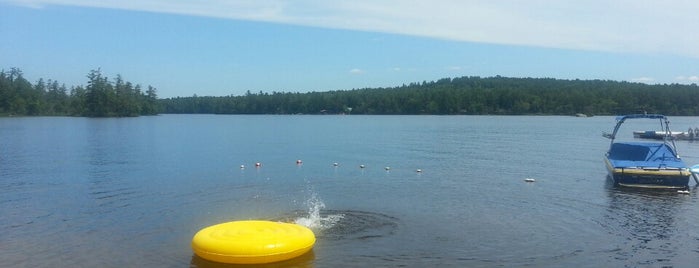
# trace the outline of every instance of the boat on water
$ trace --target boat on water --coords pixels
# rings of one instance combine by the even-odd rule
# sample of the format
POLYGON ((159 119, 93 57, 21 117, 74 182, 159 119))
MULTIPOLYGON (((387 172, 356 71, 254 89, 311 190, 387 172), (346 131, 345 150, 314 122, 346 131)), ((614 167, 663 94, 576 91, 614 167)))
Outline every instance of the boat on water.
MULTIPOLYGON (((667 134, 664 130, 658 131, 648 130, 650 131, 633 131, 633 134, 634 138, 649 139, 662 140, 666 138, 667 134)), ((670 137, 676 140, 681 139, 685 139, 682 137, 686 136, 685 132, 680 132, 674 131, 669 133, 669 137, 670 137)))
POLYGON ((631 114, 617 117, 613 133, 602 135, 612 140, 605 156, 606 166, 610 177, 616 185, 628 187, 655 188, 681 189, 688 187, 689 179, 692 173, 680 157, 677 151, 667 117, 659 114, 631 114), (652 142, 622 141, 616 140, 617 134, 624 121, 631 119, 644 119, 659 120, 662 128, 661 140, 652 142))
MULTIPOLYGON (((690 127, 687 132, 676 131, 670 132, 670 137, 676 140, 688 140, 692 141, 699 140, 699 127, 693 129, 690 127)), ((661 140, 665 138, 667 134, 664 130, 657 131, 651 130, 646 131, 633 131, 634 138, 649 139, 661 140)))

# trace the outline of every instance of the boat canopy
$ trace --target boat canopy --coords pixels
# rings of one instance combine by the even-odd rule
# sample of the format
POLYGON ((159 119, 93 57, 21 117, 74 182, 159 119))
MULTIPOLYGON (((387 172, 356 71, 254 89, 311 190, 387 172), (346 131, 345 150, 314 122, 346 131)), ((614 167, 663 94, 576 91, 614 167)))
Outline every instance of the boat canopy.
POLYGON ((616 117, 617 122, 615 128, 611 134, 606 133, 602 135, 612 140, 612 144, 615 138, 618 131, 620 127, 626 119, 658 119, 661 121, 661 125, 663 129, 664 135, 662 136, 669 136, 670 134, 669 125, 669 121, 665 115, 659 114, 631 114, 627 115, 621 115, 616 117))
POLYGON ((666 119, 666 116, 661 114, 630 114, 628 115, 621 115, 616 117, 616 120, 619 121, 623 121, 627 119, 636 119, 640 118, 653 119, 666 119))
POLYGON ((664 115, 660 114, 647 114, 635 114, 621 115, 616 117, 617 122, 615 128, 611 134, 605 133, 602 135, 605 137, 611 139, 610 146, 610 151, 619 129, 623 123, 627 119, 659 119, 661 126, 663 134, 662 133, 664 143, 669 145, 676 154, 677 150, 673 139, 671 133, 669 126, 669 122, 668 118, 664 115))

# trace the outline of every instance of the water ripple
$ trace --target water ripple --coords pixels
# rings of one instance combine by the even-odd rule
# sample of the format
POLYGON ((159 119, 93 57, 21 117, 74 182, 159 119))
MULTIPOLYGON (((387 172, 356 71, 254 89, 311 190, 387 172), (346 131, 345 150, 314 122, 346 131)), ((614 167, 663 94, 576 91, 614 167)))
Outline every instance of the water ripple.
MULTIPOLYGON (((399 225, 399 219, 389 215, 378 213, 365 211, 351 210, 321 210, 320 215, 321 219, 338 218, 338 220, 332 225, 314 229, 318 239, 337 240, 362 240, 389 236, 395 233, 399 225)), ((290 215, 275 219, 279 221, 292 222, 299 218, 299 215, 304 215, 305 211, 297 211, 290 215)))

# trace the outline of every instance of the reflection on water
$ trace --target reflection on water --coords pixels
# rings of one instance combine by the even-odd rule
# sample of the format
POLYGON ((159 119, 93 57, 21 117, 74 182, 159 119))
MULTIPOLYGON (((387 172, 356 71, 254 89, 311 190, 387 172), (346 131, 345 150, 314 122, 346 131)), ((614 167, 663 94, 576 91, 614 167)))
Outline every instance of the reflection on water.
MULTIPOLYGON (((613 253, 614 258, 621 261, 631 261, 632 266, 644 265, 659 266, 673 266, 671 260, 676 258, 680 251, 681 244, 675 243, 685 238, 686 230, 681 230, 676 223, 676 219, 683 206, 691 200, 688 195, 680 194, 675 190, 645 189, 640 188, 614 187, 610 181, 607 186, 608 200, 609 204, 605 216, 605 221, 610 229, 610 233, 616 236, 621 243, 617 244, 618 248, 613 253)), ((696 195, 696 188, 691 192, 696 195)))
POLYGON ((195 268, 231 268, 240 267, 263 268, 310 268, 314 267, 313 262, 315 258, 314 250, 312 250, 307 253, 301 256, 291 259, 283 261, 271 263, 261 264, 231 264, 215 262, 210 261, 202 258, 193 253, 190 264, 190 267, 195 268))

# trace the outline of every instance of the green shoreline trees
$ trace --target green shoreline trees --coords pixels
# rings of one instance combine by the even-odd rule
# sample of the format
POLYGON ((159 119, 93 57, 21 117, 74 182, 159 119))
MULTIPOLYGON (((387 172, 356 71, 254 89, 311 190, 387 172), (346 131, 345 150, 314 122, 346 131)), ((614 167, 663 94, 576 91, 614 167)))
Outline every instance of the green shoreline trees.
POLYGON ((591 115, 612 115, 644 111, 672 115, 699 116, 699 87, 695 84, 689 85, 671 84, 659 85, 601 80, 568 80, 545 78, 509 78, 497 76, 488 78, 474 77, 445 78, 437 81, 417 83, 388 88, 370 88, 341 91, 298 93, 279 92, 267 93, 247 93, 241 96, 207 97, 179 97, 159 100, 164 113, 252 114, 322 114, 326 113, 377 114, 391 115, 406 114, 428 114, 447 115, 460 114, 479 115, 486 114, 509 115, 572 115, 580 113, 591 115))
POLYGON ((300 93, 296 92, 248 93, 240 96, 199 96, 158 99, 155 88, 149 85, 144 93, 140 86, 124 80, 119 74, 112 82, 98 70, 89 71, 87 86, 73 86, 68 94, 66 86, 55 81, 40 79, 33 85, 25 79, 19 69, 13 68, 8 71, 0 71, 0 115, 61 115, 103 117, 119 117, 157 114, 161 113, 250 114, 410 114, 436 114, 440 115, 463 114, 477 115, 484 114, 513 115, 571 115, 581 113, 589 115, 612 115, 644 111, 675 116, 699 116, 699 86, 675 84, 650 85, 646 84, 603 80, 570 80, 546 78, 466 77, 450 78, 386 88, 370 88, 336 91, 300 93))
POLYGON ((124 81, 120 75, 111 83, 107 77, 102 75, 100 70, 93 70, 87 75, 88 81, 87 87, 79 86, 72 87, 69 94, 65 85, 60 84, 56 81, 40 79, 33 85, 23 77, 22 71, 16 68, 11 68, 10 71, 0 71, 0 115, 27 115, 31 116, 44 115, 51 115, 101 117, 127 117, 143 115, 153 115, 158 113, 156 88, 149 86, 145 93, 141 91, 141 85, 134 85, 130 82, 124 81))

